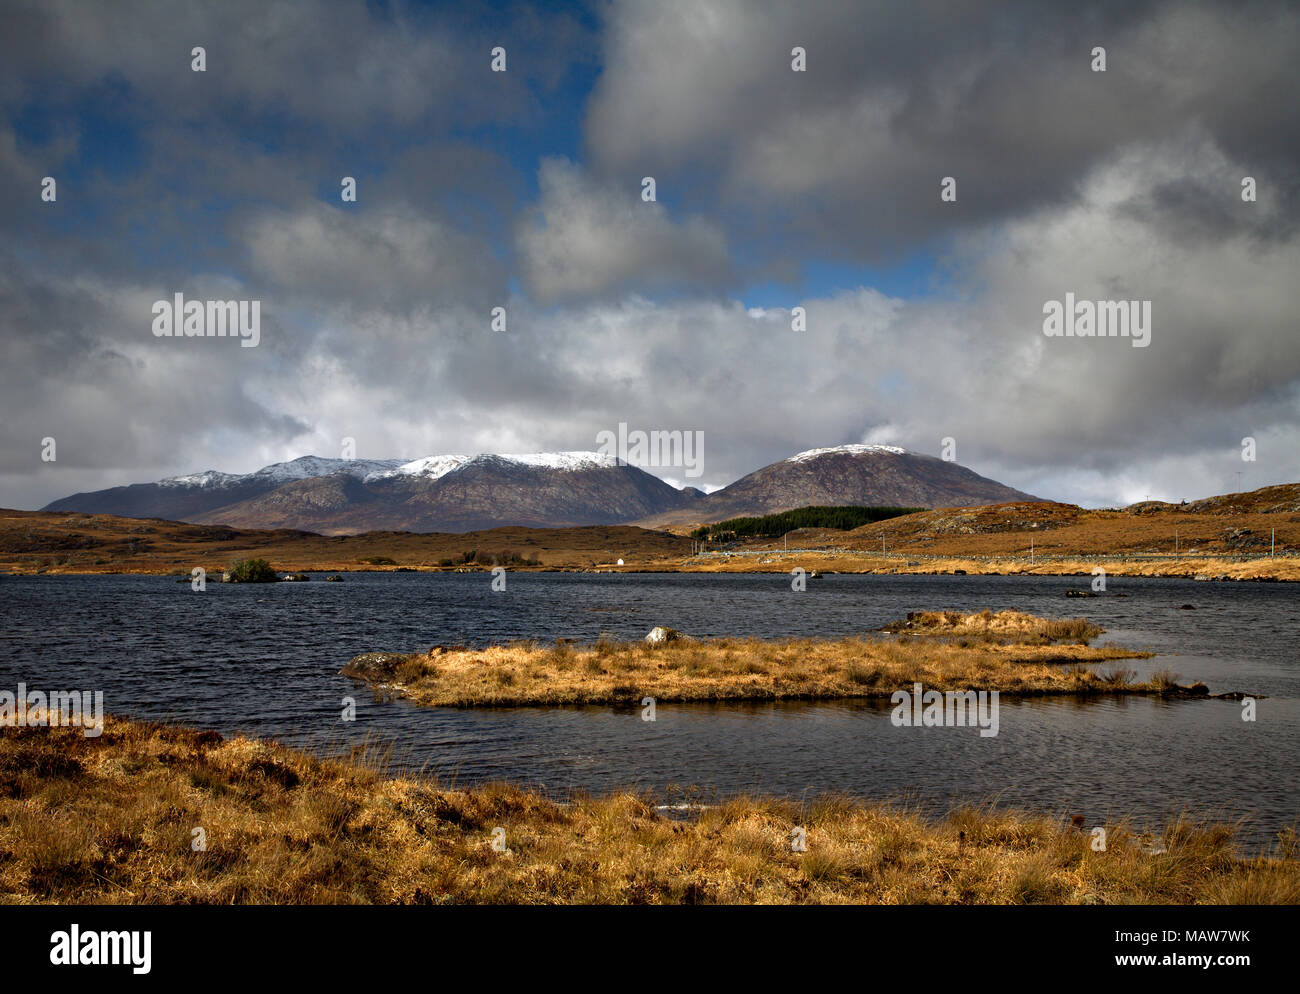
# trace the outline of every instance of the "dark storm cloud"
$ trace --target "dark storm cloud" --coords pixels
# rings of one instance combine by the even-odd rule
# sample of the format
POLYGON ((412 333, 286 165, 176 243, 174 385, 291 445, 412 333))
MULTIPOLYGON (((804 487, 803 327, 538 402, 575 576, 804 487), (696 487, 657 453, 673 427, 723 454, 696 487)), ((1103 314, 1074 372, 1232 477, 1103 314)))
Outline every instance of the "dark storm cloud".
POLYGON ((762 4, 714 1, 600 6, 597 38, 582 17, 514 7, 504 16, 400 4, 9 4, 0 49, 0 395, 0 505, 34 506, 70 492, 210 468, 239 472, 309 452, 334 456, 349 437, 363 457, 595 447, 596 432, 618 427, 705 430, 705 484, 716 486, 801 449, 867 440, 934 452, 953 435, 961 462, 1040 495, 1100 501, 1221 491, 1239 468, 1250 485, 1300 478, 1300 355, 1295 336, 1298 18, 1293 6, 1218 4, 762 4), (181 290, 189 297, 263 301, 262 345, 155 339, 149 332, 151 303, 181 290), (1151 345, 1044 338, 1042 305, 1065 294, 1153 300, 1157 317, 1151 345), (854 281, 797 288, 805 265, 904 257, 917 250, 938 257, 935 295, 896 300, 854 281), (747 283, 782 283, 791 297, 778 307, 746 308, 747 283), (564 87, 598 57, 600 74, 590 100, 564 87), (1243 468, 1238 449, 1243 435, 1258 437, 1260 461, 1243 468), (510 72, 486 72, 493 44, 509 47, 510 72), (60 176, 58 204, 38 200, 40 177, 60 176), (41 437, 59 438, 58 466, 39 463, 41 437), (341 176, 358 178, 358 204, 339 202, 341 176), (207 47, 208 73, 189 72, 189 49, 207 47), (958 203, 940 202, 939 180, 957 177, 958 203), (792 46, 807 48, 808 73, 789 71, 792 46), (1240 200, 1243 175, 1257 177, 1258 202, 1240 200), (507 308, 508 331, 490 330, 491 307, 507 308), (658 180, 658 203, 639 199, 645 175, 658 180), (1096 45, 1107 48, 1107 73, 1088 70, 1096 45), (791 330, 792 306, 807 308, 807 331, 791 330))
POLYGON ((22 286, 7 273, 0 277, 0 313, 5 314, 5 360, 0 383, 5 399, 5 432, 0 437, 0 463, 10 470, 38 469, 41 438, 56 438, 61 468, 107 470, 127 465, 166 466, 177 457, 178 444, 203 448, 199 439, 221 434, 234 424, 250 438, 269 438, 303 430, 303 424, 289 414, 270 409, 256 391, 248 390, 256 363, 271 361, 273 350, 240 349, 237 342, 204 340, 164 343, 148 335, 149 306, 158 294, 85 279, 43 281, 28 274, 22 286))
POLYGON ((863 260, 897 256, 939 234, 1069 203, 1090 171, 1130 144, 1165 140, 1195 124, 1228 156, 1263 177, 1288 206, 1287 223, 1294 227, 1300 111, 1286 96, 1300 84, 1300 9, 1274 4, 829 3, 682 2, 670 4, 615 4, 605 41, 607 64, 591 103, 588 142, 594 168, 613 175, 656 174, 665 188, 677 176, 694 180, 690 195, 724 202, 732 227, 752 226, 770 237, 784 231, 798 252, 846 252, 863 260), (941 203, 938 184, 947 175, 957 179, 958 203, 941 203), (791 49, 807 49, 807 72, 791 72, 791 49), (1106 48, 1107 72, 1090 70, 1094 46, 1106 48))
POLYGON ((275 114, 313 123, 338 135, 391 126, 512 119, 529 114, 586 43, 586 29, 566 14, 543 19, 522 6, 489 28, 470 10, 449 6, 432 10, 419 4, 314 3, 307 0, 232 0, 218 4, 159 0, 109 4, 56 0, 10 3, 6 12, 5 63, 0 75, 0 99, 15 99, 37 86, 53 97, 110 79, 128 84, 131 98, 178 117, 212 114, 240 117, 275 114), (517 59, 516 71, 484 80, 482 70, 495 44, 528 51, 530 57, 517 59), (207 72, 190 73, 191 51, 196 45, 206 49, 207 72))

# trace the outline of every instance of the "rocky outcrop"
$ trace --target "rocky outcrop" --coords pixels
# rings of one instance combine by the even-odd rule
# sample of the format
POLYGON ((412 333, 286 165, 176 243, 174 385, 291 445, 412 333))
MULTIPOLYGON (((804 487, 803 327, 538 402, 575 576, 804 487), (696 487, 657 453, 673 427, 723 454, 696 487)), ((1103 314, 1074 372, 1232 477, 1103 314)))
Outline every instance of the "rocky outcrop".
POLYGON ((666 626, 656 626, 645 636, 644 640, 647 644, 658 645, 682 641, 692 641, 689 637, 677 630, 666 626))

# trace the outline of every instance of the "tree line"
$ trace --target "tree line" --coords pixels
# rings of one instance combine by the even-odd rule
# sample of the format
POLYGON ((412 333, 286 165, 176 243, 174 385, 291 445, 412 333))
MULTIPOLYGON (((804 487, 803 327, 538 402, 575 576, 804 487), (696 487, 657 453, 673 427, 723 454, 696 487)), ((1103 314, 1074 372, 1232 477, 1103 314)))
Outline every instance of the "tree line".
POLYGON ((798 528, 824 528, 848 530, 873 522, 925 510, 919 507, 881 506, 808 506, 767 515, 739 517, 701 526, 690 533, 691 538, 707 541, 725 541, 737 538, 765 538, 778 537, 798 528))

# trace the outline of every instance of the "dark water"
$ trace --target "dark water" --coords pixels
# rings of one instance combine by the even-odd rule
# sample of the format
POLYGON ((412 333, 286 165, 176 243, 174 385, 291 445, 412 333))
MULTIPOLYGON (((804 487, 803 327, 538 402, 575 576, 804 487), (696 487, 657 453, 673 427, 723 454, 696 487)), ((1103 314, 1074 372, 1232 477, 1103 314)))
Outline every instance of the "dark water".
POLYGON ((941 813, 951 802, 991 798, 1048 812, 1082 813, 1092 823, 1126 814, 1148 823, 1182 810, 1246 819, 1243 838, 1265 844, 1300 814, 1300 589, 1293 585, 1111 578, 1106 596, 1067 601, 1064 589, 1087 586, 1088 578, 829 576, 794 594, 783 575, 653 574, 510 574, 507 592, 493 593, 487 574, 348 574, 342 584, 210 585, 203 594, 163 577, 0 577, 0 689, 104 690, 107 711, 139 717, 173 718, 228 733, 242 731, 336 753, 368 736, 393 745, 396 764, 464 783, 507 778, 554 791, 646 787, 669 801, 748 791, 795 796, 835 789, 865 797, 909 800, 941 813), (1160 657, 1128 664, 1142 672, 1167 667, 1212 689, 1260 693, 1257 722, 1244 722, 1239 702, 1130 700, 1002 702, 999 735, 981 738, 974 728, 895 728, 887 707, 857 704, 659 705, 655 723, 642 721, 639 710, 565 708, 465 711, 418 708, 404 701, 380 701, 337 671, 355 653, 376 649, 412 650, 463 639, 478 644, 515 638, 638 637, 660 623, 697 635, 830 636, 861 633, 916 609, 978 609, 1011 607, 1049 616, 1085 616, 1109 629, 1106 639, 1157 651, 1160 657), (356 722, 339 720, 345 695, 359 703, 356 722))

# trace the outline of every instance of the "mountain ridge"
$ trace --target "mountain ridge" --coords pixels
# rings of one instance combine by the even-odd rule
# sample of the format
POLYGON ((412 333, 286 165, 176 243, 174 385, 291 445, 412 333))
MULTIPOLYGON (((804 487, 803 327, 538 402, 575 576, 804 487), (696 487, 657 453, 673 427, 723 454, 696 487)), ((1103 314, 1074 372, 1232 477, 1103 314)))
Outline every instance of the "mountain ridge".
POLYGON ((308 456, 267 466, 248 474, 229 474, 213 470, 73 495, 52 502, 41 510, 112 514, 251 528, 293 528, 328 534, 354 534, 372 530, 467 531, 506 526, 541 527, 630 524, 654 527, 721 520, 744 514, 761 514, 811 504, 884 504, 931 507, 1041 500, 953 463, 888 445, 853 444, 806 450, 762 468, 709 495, 689 486, 680 489, 637 467, 600 452, 568 451, 516 454, 434 455, 413 459, 353 460, 308 456))

